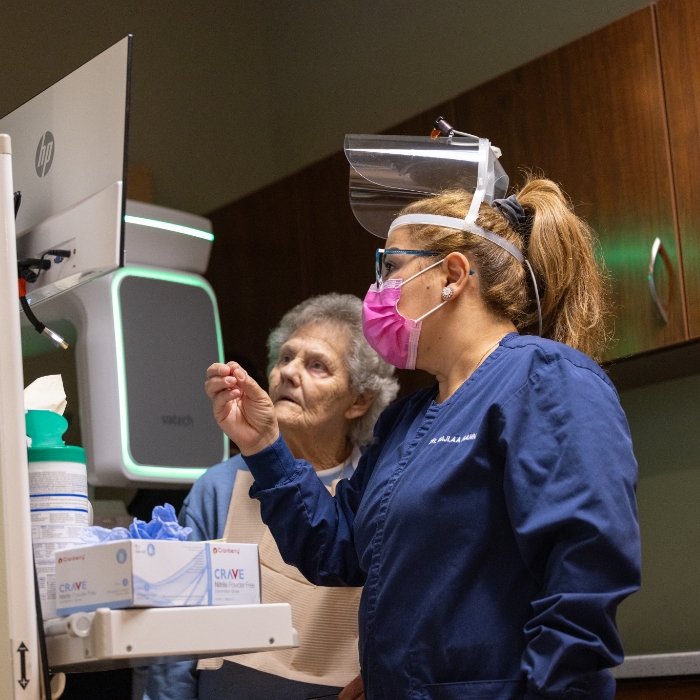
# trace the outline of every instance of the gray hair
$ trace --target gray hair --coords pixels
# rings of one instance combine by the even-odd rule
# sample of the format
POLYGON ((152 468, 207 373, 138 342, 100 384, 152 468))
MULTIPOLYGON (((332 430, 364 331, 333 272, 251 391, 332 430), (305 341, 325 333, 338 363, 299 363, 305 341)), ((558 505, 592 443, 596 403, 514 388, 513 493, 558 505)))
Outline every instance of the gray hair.
POLYGON ((353 295, 332 293, 313 297, 299 304, 285 314, 277 327, 273 329, 268 338, 268 376, 278 360, 281 347, 296 332, 304 326, 319 323, 336 323, 346 327, 348 334, 348 347, 343 360, 349 375, 350 390, 356 395, 367 394, 374 396, 374 401, 365 414, 353 420, 350 427, 349 438, 352 443, 359 446, 368 445, 372 440, 374 424, 381 413, 397 395, 399 387, 398 381, 394 376, 394 368, 382 359, 368 344, 363 334, 361 317, 362 301, 353 295))

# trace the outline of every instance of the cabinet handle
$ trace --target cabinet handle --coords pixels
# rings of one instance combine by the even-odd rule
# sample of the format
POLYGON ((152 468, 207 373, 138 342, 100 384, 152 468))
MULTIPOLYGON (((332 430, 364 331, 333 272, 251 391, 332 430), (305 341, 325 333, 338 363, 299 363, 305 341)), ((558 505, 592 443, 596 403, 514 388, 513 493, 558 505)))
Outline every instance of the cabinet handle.
POLYGON ((652 247, 648 271, 648 280, 651 297, 655 305, 664 324, 667 324, 670 311, 671 304, 673 300, 673 291, 675 286, 673 269, 670 258, 660 238, 657 237, 654 241, 652 247), (656 288, 654 278, 655 264, 658 256, 660 256, 663 262, 667 272, 669 280, 669 297, 665 307, 659 298, 656 288))

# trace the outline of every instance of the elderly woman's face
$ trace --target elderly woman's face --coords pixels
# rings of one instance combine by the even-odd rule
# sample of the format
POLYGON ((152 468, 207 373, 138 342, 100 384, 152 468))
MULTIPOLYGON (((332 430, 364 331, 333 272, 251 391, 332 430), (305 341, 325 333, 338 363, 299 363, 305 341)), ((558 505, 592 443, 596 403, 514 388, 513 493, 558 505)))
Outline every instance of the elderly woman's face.
POLYGON ((348 346, 348 334, 341 326, 331 323, 321 323, 304 326, 295 332, 281 348, 278 360, 269 377, 269 394, 274 404, 278 421, 282 430, 307 431, 311 434, 325 433, 347 434, 350 419, 358 415, 353 409, 355 398, 350 390, 349 377, 343 361, 348 346))

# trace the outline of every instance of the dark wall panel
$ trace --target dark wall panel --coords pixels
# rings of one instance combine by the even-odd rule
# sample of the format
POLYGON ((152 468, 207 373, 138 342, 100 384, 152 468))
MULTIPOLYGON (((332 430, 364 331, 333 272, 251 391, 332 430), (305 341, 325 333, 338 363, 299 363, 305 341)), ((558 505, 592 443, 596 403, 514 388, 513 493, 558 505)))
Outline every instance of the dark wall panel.
MULTIPOLYGON (((596 229, 614 282, 615 340, 607 357, 622 357, 680 342, 688 338, 680 272, 664 98, 653 8, 649 7, 388 130, 393 133, 428 134, 434 118, 442 113, 456 128, 486 136, 503 149, 503 163, 513 183, 521 181, 524 167, 541 172, 561 183, 581 214, 596 229), (657 235, 663 242, 673 270, 669 276, 659 260, 655 276, 662 301, 669 300, 669 322, 664 324, 649 294, 647 272, 652 244, 657 235)), ((372 250, 378 243, 355 222, 347 202, 347 165, 341 152, 212 214, 217 237, 209 276, 221 301, 227 348, 243 353, 261 365, 263 338, 287 308, 310 295, 333 290, 363 295, 371 278, 372 250)), ((417 377, 403 379, 407 386, 426 381, 417 377)))

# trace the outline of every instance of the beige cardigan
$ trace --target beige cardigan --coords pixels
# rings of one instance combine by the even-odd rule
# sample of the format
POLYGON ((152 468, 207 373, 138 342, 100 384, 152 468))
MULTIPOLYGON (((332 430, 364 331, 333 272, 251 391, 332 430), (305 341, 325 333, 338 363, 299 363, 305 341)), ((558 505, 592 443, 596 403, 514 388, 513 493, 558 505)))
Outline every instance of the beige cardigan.
MULTIPOLYGON (((249 498, 248 493, 254 479, 248 471, 239 470, 236 477, 224 533, 224 540, 233 543, 252 543, 260 545, 262 603, 291 603, 293 624, 299 635, 300 646, 296 648, 239 655, 226 658, 236 663, 295 681, 341 687, 352 681, 359 674, 358 643, 358 608, 362 588, 336 588, 318 587, 309 583, 295 567, 285 564, 270 532, 261 519, 259 501, 249 498)), ((220 668, 221 660, 201 660, 198 665, 199 670, 220 668)))

